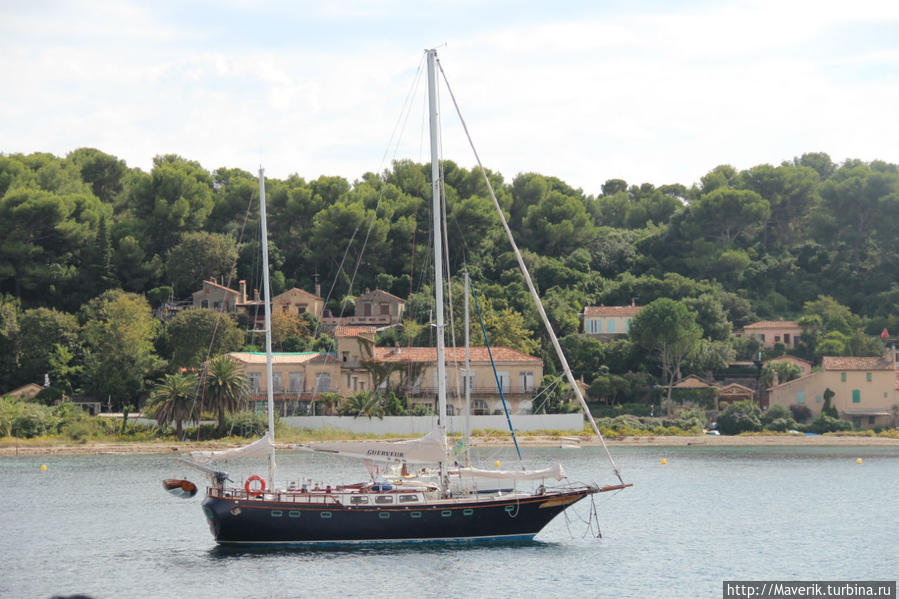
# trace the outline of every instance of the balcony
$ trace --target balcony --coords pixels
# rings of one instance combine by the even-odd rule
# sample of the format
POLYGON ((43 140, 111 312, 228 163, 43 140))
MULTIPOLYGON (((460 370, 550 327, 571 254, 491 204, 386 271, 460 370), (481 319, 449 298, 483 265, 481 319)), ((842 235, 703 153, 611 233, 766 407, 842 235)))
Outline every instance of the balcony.
MULTIPOLYGON (((471 392, 471 397, 482 396, 499 396, 499 391, 495 385, 477 386, 472 387, 471 392)), ((420 386, 418 387, 408 388, 407 391, 410 397, 415 397, 432 395, 436 395, 438 391, 436 387, 420 386)), ((528 388, 524 388, 520 386, 513 386, 508 389, 504 389, 503 393, 505 397, 524 395, 529 396, 535 393, 536 389, 532 387, 528 388)), ((450 383, 447 387, 447 394, 456 394, 456 386, 450 383)), ((464 390, 460 386, 459 394, 464 396, 464 390)))
MULTIPOLYGON (((322 395, 328 393, 339 393, 339 389, 332 387, 321 387, 313 390, 293 391, 273 391, 273 400, 277 402, 294 401, 308 401, 319 398, 322 395)), ((252 391, 250 401, 267 401, 267 392, 264 390, 256 390, 252 391)))

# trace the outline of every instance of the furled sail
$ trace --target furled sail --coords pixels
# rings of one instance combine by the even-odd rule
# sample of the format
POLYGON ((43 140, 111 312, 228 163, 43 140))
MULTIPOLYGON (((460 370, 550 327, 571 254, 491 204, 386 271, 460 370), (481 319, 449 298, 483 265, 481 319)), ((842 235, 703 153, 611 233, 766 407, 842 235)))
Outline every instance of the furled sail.
POLYGON ((243 457, 253 457, 266 456, 270 455, 274 447, 270 434, 266 432, 263 437, 246 446, 217 451, 201 451, 191 452, 191 456, 194 461, 199 464, 209 464, 214 461, 218 461, 243 457))
POLYGON ((447 448, 444 436, 438 431, 433 431, 426 436, 416 439, 397 441, 323 442, 293 446, 293 448, 315 452, 329 453, 368 460, 376 461, 418 463, 433 463, 445 460, 447 448))
POLYGON ((562 480, 566 475, 561 464, 557 462, 554 466, 548 468, 536 470, 493 470, 474 468, 459 468, 458 473, 462 476, 497 479, 522 480, 535 480, 551 478, 558 480, 562 480))

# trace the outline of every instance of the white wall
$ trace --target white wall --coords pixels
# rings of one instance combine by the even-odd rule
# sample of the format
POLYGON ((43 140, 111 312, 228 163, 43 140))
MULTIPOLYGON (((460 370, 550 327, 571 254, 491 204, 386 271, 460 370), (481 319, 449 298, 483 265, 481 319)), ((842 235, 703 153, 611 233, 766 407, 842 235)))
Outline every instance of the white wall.
MULTIPOLYGON (((307 417, 282 417, 279 421, 293 428, 306 429, 314 429, 329 428, 361 434, 425 434, 435 426, 436 416, 389 416, 382 419, 362 417, 355 418, 348 416, 309 416, 307 417)), ((570 414, 524 415, 512 415, 511 419, 516 431, 556 430, 567 431, 582 431, 584 424, 584 416, 578 412, 570 414)), ((472 430, 497 429, 503 431, 509 430, 504 416, 470 416, 472 430)), ((465 416, 448 416, 448 432, 463 432, 465 416)))

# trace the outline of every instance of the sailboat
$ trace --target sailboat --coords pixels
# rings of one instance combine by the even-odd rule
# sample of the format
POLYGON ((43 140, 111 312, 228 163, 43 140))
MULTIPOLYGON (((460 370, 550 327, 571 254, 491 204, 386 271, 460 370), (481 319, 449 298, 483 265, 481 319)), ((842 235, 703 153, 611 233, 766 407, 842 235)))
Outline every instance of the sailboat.
MULTIPOLYGON (((447 399, 444 331, 443 258, 436 92, 438 62, 435 50, 427 50, 433 202, 436 344, 438 415, 435 429, 420 438, 412 440, 320 443, 294 447, 300 450, 356 458, 365 462, 372 476, 365 482, 329 485, 291 484, 286 488, 276 487, 273 386, 264 171, 259 170, 260 212, 263 259, 268 432, 249 446, 216 452, 194 453, 189 463, 207 473, 211 481, 201 505, 216 543, 227 546, 286 546, 316 544, 441 541, 530 540, 564 509, 594 494, 628 488, 608 454, 620 484, 602 485, 568 483, 560 463, 538 470, 513 469, 507 470, 477 468, 453 461, 447 443, 447 399), (255 475, 236 485, 216 465, 224 460, 249 456, 268 456, 268 478, 255 475), (401 466, 402 475, 386 478, 373 475, 383 465, 401 466), (520 481, 541 481, 534 490, 517 489, 520 481), (408 474, 408 466, 426 465, 414 474, 408 474)), ((508 227, 502 220, 567 376, 597 435, 602 439, 555 337, 508 227)))

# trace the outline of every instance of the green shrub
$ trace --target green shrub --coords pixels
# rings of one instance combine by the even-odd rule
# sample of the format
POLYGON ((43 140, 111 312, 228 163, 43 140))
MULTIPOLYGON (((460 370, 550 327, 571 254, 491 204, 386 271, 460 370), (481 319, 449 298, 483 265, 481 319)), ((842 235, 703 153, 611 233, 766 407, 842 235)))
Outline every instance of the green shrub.
POLYGON ((590 404, 589 407, 592 415, 597 418, 615 417, 622 414, 629 414, 637 416, 650 416, 652 409, 651 404, 635 403, 624 403, 613 405, 606 405, 590 404))
POLYGON ((258 414, 254 412, 249 412, 245 411, 229 416, 226 421, 227 425, 227 429, 233 435, 249 438, 261 437, 266 431, 268 427, 267 415, 258 414))
POLYGON ((98 428, 92 420, 86 419, 72 422, 65 427, 65 432, 68 437, 75 441, 83 443, 98 434, 98 428))
POLYGON ((782 405, 778 404, 773 404, 763 413, 760 418, 763 425, 767 425, 775 420, 783 418, 792 418, 792 415, 789 409, 782 405))
POLYGON ((791 418, 777 418, 765 425, 765 429, 777 432, 786 432, 797 428, 797 423, 791 418))
POLYGON ((32 438, 44 435, 54 431, 55 420, 48 408, 35 404, 25 404, 21 412, 12 420, 11 427, 11 434, 14 437, 25 438, 32 438))
POLYGON ((835 418, 823 413, 816 418, 809 427, 809 431, 821 434, 829 432, 846 431, 850 431, 854 430, 852 423, 841 419, 835 418))
POLYGON ((808 406, 800 404, 792 404, 789 408, 791 414, 794 420, 798 422, 807 422, 811 418, 812 414, 811 410, 808 406))
POLYGON ((63 400, 64 395, 62 389, 55 387, 47 387, 38 392, 34 399, 38 402, 46 406, 51 406, 63 400))
POLYGON ((721 433, 727 435, 735 435, 744 432, 756 432, 762 430, 762 425, 760 417, 760 410, 753 400, 742 400, 729 405, 725 411, 718 418, 718 425, 721 433))
POLYGON ((685 431, 700 432, 706 427, 707 421, 705 411, 701 408, 696 407, 685 410, 678 412, 674 425, 685 431))

